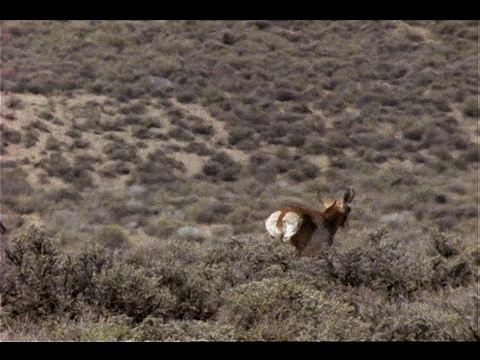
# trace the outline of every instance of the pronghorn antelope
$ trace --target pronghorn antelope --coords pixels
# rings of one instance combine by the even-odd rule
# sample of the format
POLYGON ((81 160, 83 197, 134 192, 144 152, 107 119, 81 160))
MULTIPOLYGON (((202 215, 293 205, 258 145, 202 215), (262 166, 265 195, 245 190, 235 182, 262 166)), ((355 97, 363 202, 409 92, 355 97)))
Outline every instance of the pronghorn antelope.
POLYGON ((292 205, 281 208, 269 216, 265 222, 266 228, 271 237, 292 245, 296 248, 299 256, 313 256, 326 244, 331 247, 334 236, 338 228, 348 225, 347 219, 351 210, 349 205, 355 196, 355 191, 349 188, 345 193, 342 199, 326 200, 317 193, 317 199, 326 206, 324 212, 296 205, 292 205))

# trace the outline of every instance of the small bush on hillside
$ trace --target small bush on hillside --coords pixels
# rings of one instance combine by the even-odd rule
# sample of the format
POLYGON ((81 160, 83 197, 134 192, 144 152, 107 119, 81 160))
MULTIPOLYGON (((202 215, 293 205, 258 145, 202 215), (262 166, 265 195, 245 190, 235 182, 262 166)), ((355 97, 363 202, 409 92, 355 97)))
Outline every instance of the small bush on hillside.
POLYGON ((36 120, 35 120, 31 123, 32 127, 39 130, 43 132, 50 133, 50 129, 46 123, 38 119, 36 120))
POLYGON ((140 157, 138 154, 137 148, 132 144, 127 144, 121 141, 122 142, 111 142, 107 144, 103 147, 103 151, 107 156, 110 160, 116 160, 137 163, 140 161, 140 157))
POLYGON ((186 90, 182 91, 177 94, 177 100, 181 103, 190 103, 194 101, 196 97, 196 95, 194 92, 186 90))
POLYGON ((93 187, 94 183, 93 177, 87 169, 82 163, 77 161, 73 166, 70 161, 66 158, 59 152, 52 152, 49 157, 48 167, 46 169, 50 176, 55 176, 61 178, 66 182, 72 183, 74 186, 80 190, 82 190, 86 187, 93 187))
POLYGON ((26 149, 30 148, 36 145, 36 144, 39 140, 39 132, 33 129, 28 129, 24 134, 23 139, 23 143, 26 149))
POLYGON ((172 138, 179 141, 186 141, 191 142, 189 141, 194 141, 195 137, 192 135, 190 131, 185 129, 177 126, 172 128, 172 129, 168 131, 167 135, 172 138))
POLYGON ((82 190, 86 187, 92 188, 94 186, 94 182, 93 177, 90 172, 80 165, 81 166, 73 166, 63 178, 67 182, 71 183, 80 190, 82 190))
POLYGON ((70 149, 74 149, 77 148, 82 149, 86 149, 90 147, 90 143, 88 140, 84 139, 75 139, 70 147, 70 149))
POLYGON ((68 186, 70 187, 61 188, 50 193, 49 194, 49 198, 55 202, 56 203, 58 203, 64 201, 68 201, 77 202, 83 199, 82 198, 82 197, 78 189, 77 189, 73 186, 68 186))
POLYGON ((185 145, 184 150, 189 153, 194 153, 200 156, 208 156, 213 155, 214 151, 208 147, 208 146, 203 143, 197 142, 191 142, 186 146, 185 145))
POLYGON ((147 157, 148 161, 142 163, 137 165, 137 169, 134 173, 139 182, 145 184, 169 184, 179 181, 179 176, 186 171, 185 165, 181 162, 165 154, 165 153, 161 148, 148 154, 147 157))
POLYGON ((135 331, 135 340, 140 341, 222 341, 234 341, 234 327, 227 324, 220 324, 195 320, 186 320, 188 321, 177 320, 166 323, 163 319, 159 318, 149 317, 144 320, 135 331))
POLYGON ((116 249, 126 247, 128 247, 130 243, 127 236, 122 228, 118 226, 114 225, 108 225, 100 228, 97 232, 96 238, 98 242, 107 248, 112 249, 116 249))
POLYGON ((229 182, 237 181, 239 174, 241 170, 241 164, 238 163, 225 152, 219 152, 211 157, 202 167, 202 173, 211 179, 215 180, 219 180, 229 182))
POLYGON ((204 135, 206 136, 210 136, 214 135, 214 129, 212 125, 210 125, 199 123, 201 124, 196 124, 192 125, 191 129, 194 134, 204 135))
POLYGON ((1 283, 2 302, 3 312, 9 315, 28 315, 34 318, 69 310, 69 301, 64 299, 69 296, 68 289, 60 285, 65 283, 69 261, 67 257, 59 253, 52 242, 47 238, 45 233, 34 229, 28 234, 10 241, 5 251, 4 276, 1 283))
POLYGON ((465 116, 475 118, 478 116, 478 98, 473 96, 468 98, 464 101, 462 108, 462 111, 465 116))
POLYGON ((185 210, 186 211, 186 215, 196 222, 203 224, 226 223, 227 216, 234 211, 234 207, 232 205, 220 202, 214 201, 206 201, 204 202, 197 202, 188 206, 185 210))
POLYGON ((307 339, 320 341, 357 340, 366 340, 369 331, 363 323, 351 315, 352 311, 349 304, 341 300, 329 299, 324 292, 295 280, 287 278, 270 278, 259 281, 250 282, 232 289, 227 302, 221 310, 223 322, 235 324, 237 339, 252 341, 286 341, 307 339), (325 325, 318 329, 318 323, 325 325))
POLYGON ((77 129, 72 127, 73 128, 71 128, 65 132, 65 136, 66 135, 72 138, 77 139, 78 139, 82 137, 82 133, 81 131, 77 129))
POLYGON ((7 170, 2 170, 1 177, 1 182, 2 200, 6 200, 10 197, 19 197, 32 194, 34 189, 31 185, 27 179, 28 175, 23 169, 9 169, 7 170))
POLYGON ((2 127, 2 134, 1 132, 2 141, 7 143, 18 144, 22 141, 22 134, 20 131, 8 129, 9 128, 2 127))
POLYGON ((144 228, 145 233, 150 236, 154 236, 155 237, 163 240, 169 238, 174 234, 178 227, 178 224, 168 219, 162 218, 157 218, 148 222, 148 224, 144 228))
POLYGON ((228 142, 230 145, 234 146, 238 143, 243 141, 247 139, 251 139, 253 137, 254 133, 254 132, 251 128, 247 127, 236 127, 234 128, 233 128, 229 131, 228 142))
POLYGON ((20 110, 24 108, 24 103, 22 99, 20 97, 16 96, 10 96, 7 100, 6 98, 5 105, 10 109, 16 109, 20 110))
POLYGON ((56 150, 54 151, 60 150, 61 145, 62 143, 53 136, 51 135, 48 137, 47 138, 45 144, 45 149, 48 150, 56 150))
POLYGON ((124 106, 120 108, 120 113, 125 114, 130 114, 132 113, 136 115, 142 115, 146 113, 147 109, 146 104, 140 101, 137 101, 130 104, 124 106))

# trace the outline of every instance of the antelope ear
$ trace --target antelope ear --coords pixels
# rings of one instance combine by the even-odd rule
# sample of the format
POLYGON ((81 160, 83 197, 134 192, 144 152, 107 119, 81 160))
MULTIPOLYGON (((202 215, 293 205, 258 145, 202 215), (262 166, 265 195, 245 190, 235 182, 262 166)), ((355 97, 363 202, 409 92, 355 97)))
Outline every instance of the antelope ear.
POLYGON ((318 201, 322 204, 324 204, 325 203, 324 199, 321 194, 319 190, 317 190, 316 197, 318 201))
POLYGON ((344 203, 350 203, 353 199, 355 195, 355 191, 354 190, 349 188, 345 193, 343 199, 344 203))
POLYGON ((335 206, 337 202, 337 200, 335 199, 332 204, 327 207, 325 211, 327 211, 335 206))

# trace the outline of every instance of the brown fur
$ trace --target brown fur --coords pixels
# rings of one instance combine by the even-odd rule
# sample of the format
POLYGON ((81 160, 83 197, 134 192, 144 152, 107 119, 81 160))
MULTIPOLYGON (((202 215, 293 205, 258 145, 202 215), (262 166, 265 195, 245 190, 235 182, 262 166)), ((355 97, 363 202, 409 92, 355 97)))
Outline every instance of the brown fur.
POLYGON ((353 199, 355 192, 349 189, 341 200, 328 200, 318 197, 318 200, 327 206, 324 212, 305 207, 294 205, 287 206, 279 209, 281 213, 277 221, 277 227, 281 229, 283 219, 286 213, 291 212, 299 214, 303 219, 303 223, 299 230, 290 240, 290 244, 296 247, 299 256, 312 256, 322 249, 325 245, 330 246, 333 244, 334 236, 338 228, 346 225, 350 209, 348 205, 353 199))

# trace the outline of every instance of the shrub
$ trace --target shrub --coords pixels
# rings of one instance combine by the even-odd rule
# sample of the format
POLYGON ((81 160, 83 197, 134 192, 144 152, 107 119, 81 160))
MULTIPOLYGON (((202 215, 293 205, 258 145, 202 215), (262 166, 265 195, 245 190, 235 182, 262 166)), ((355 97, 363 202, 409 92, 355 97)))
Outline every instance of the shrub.
POLYGON ((193 133, 201 135, 210 136, 214 135, 214 130, 212 125, 210 125, 199 123, 201 124, 196 124, 192 125, 191 129, 193 133))
POLYGON ((141 158, 138 154, 137 147, 133 144, 127 144, 121 140, 120 143, 112 142, 108 143, 103 147, 103 151, 107 156, 111 160, 115 160, 135 163, 139 162, 141 158))
POLYGON ((297 160, 289 161, 287 166, 288 170, 288 177, 297 182, 300 182, 316 178, 319 170, 317 166, 307 162, 301 158, 297 160))
POLYGON ((130 174, 131 171, 130 168, 127 163, 123 162, 117 162, 114 166, 114 168, 117 173, 121 175, 126 175, 130 174))
POLYGON ((86 149, 90 147, 90 143, 88 140, 84 139, 75 139, 70 147, 70 149, 78 148, 81 149, 86 149))
POLYGON ((86 187, 90 188, 94 187, 94 181, 92 176, 89 171, 84 168, 81 164, 80 166, 76 165, 69 169, 69 171, 62 177, 65 181, 70 182, 77 188, 82 191, 86 187))
POLYGON ((92 290, 95 289, 95 299, 100 307, 111 313, 118 315, 125 314, 138 323, 148 316, 165 317, 173 310, 176 298, 166 286, 162 286, 162 282, 161 277, 153 274, 148 275, 148 271, 142 263, 138 264, 130 262, 114 261, 111 266, 104 266, 101 270, 94 273, 92 277, 92 290))
POLYGON ((303 147, 306 141, 306 137, 304 134, 297 132, 295 132, 289 136, 286 142, 287 147, 288 146, 299 147, 303 147))
POLYGON ((70 310, 68 289, 62 286, 67 281, 69 262, 68 258, 57 251, 52 241, 46 237, 45 232, 35 228, 31 228, 30 232, 9 242, 5 252, 5 276, 1 283, 2 303, 2 312, 9 315, 28 315, 34 318, 70 310))
POLYGON ((181 127, 177 126, 174 127, 168 131, 167 135, 170 137, 179 141, 194 141, 195 137, 191 134, 191 132, 181 127))
POLYGON ((420 128, 415 128, 409 129, 404 132, 404 137, 410 140, 417 141, 421 141, 425 132, 425 130, 426 129, 418 127, 420 128))
POLYGON ((72 166, 70 161, 65 158, 60 152, 52 152, 49 157, 49 165, 48 169, 49 175, 58 177, 62 178, 65 182, 69 182, 73 184, 77 189, 82 190, 86 187, 93 187, 94 181, 92 176, 84 165, 84 164, 77 162, 72 166))
POLYGON ((255 341, 290 341, 315 340, 319 341, 358 340, 366 339, 368 332, 367 327, 359 320, 351 316, 351 309, 349 304, 339 299, 331 299, 323 292, 296 280, 288 278, 270 278, 259 281, 254 281, 231 289, 224 307, 220 310, 222 314, 222 321, 235 324, 235 337, 240 340, 255 341), (318 329, 319 322, 325 325, 318 329))
POLYGON ((127 236, 121 227, 114 225, 106 225, 108 226, 103 226, 98 230, 96 235, 98 242, 107 248, 112 249, 116 249, 126 247, 128 247, 130 243, 127 236))
POLYGON ((78 139, 82 137, 82 133, 81 131, 77 129, 72 127, 73 128, 71 128, 65 132, 65 136, 66 135, 72 138, 77 139, 78 139))
POLYGON ((48 133, 50 133, 50 129, 49 129, 48 125, 44 124, 46 123, 38 119, 32 122, 32 127, 41 131, 48 133))
POLYGON ((49 197, 56 203, 58 203, 62 201, 68 201, 77 202, 83 199, 79 191, 75 187, 71 186, 69 187, 63 188, 56 190, 49 194, 49 197))
POLYGON ((185 165, 172 157, 166 155, 162 149, 159 149, 148 154, 147 158, 149 161, 139 164, 135 173, 135 177, 143 184, 171 184, 179 180, 179 176, 186 171, 185 165))
POLYGON ((465 116, 474 118, 478 117, 478 98, 473 96, 467 98, 464 102, 462 106, 462 111, 465 116))
POLYGON ((220 324, 195 320, 181 321, 183 320, 177 320, 166 322, 160 318, 148 317, 136 328, 135 335, 135 340, 142 341, 180 341, 184 342, 189 341, 234 341, 234 330, 233 326, 226 324, 220 324))
POLYGON ((204 224, 223 223, 227 222, 226 221, 226 216, 233 212, 234 210, 233 206, 229 204, 216 201, 206 201, 202 202, 198 202, 190 205, 186 208, 186 214, 196 222, 204 224))
POLYGON ((5 101, 5 105, 10 109, 16 109, 20 110, 24 108, 24 103, 22 99, 20 97, 16 96, 11 96, 5 101))
POLYGON ((32 194, 34 190, 30 184, 27 179, 28 175, 23 169, 16 169, 2 170, 1 185, 2 195, 2 199, 6 199, 9 197, 19 197, 32 194))
POLYGON ((51 135, 46 139, 45 146, 46 150, 56 150, 54 151, 60 150, 61 145, 62 143, 54 137, 51 135))
POLYGON ((200 156, 208 156, 214 154, 213 150, 203 143, 197 142, 191 142, 186 146, 184 148, 185 151, 190 153, 194 153, 200 156))
POLYGON ((247 127, 234 127, 229 131, 228 142, 229 144, 233 146, 242 141, 250 138, 253 136, 254 132, 251 128, 247 127))
POLYGON ((195 93, 191 91, 185 90, 180 92, 177 95, 177 100, 181 103, 190 103, 194 101, 196 97, 195 93))
POLYGON ((239 173, 241 169, 241 165, 231 158, 227 153, 223 152, 219 152, 211 157, 202 167, 202 173, 211 178, 212 179, 217 179, 222 181, 229 182, 237 181, 239 173))
POLYGON ((145 226, 144 230, 147 235, 156 237, 162 239, 166 239, 170 237, 174 234, 177 229, 177 224, 168 219, 160 218, 149 222, 147 226, 145 226))
POLYGON ((38 132, 32 129, 30 129, 25 133, 24 134, 23 139, 23 143, 25 147, 27 149, 36 145, 36 144, 39 140, 39 136, 38 132))
MULTIPOLYGON (((440 295, 441 300, 439 302, 436 297, 430 297, 426 298, 423 296, 417 301, 408 304, 394 305, 388 305, 378 310, 377 318, 379 319, 373 338, 376 341, 450 341, 461 338, 470 341, 474 340, 477 332, 472 324, 465 320, 465 318, 457 308, 458 305, 451 303, 444 308, 445 304, 451 301, 446 300, 444 295, 440 295)), ((468 304, 463 298, 457 298, 455 302, 460 301, 466 308, 470 307, 474 308, 473 304, 468 304)))
POLYGON ((304 147, 305 150, 307 154, 312 155, 319 155, 325 153, 326 148, 322 141, 322 140, 315 138, 308 138, 307 142, 304 147))
POLYGON ((472 146, 465 152, 464 159, 466 162, 470 162, 472 163, 479 162, 479 157, 478 148, 472 146))
POLYGON ((294 91, 286 89, 279 89, 275 95, 275 100, 277 100, 283 102, 290 101, 294 100, 298 98, 298 94, 294 91))
POLYGON ((146 113, 147 109, 146 104, 140 101, 137 101, 133 103, 128 105, 127 105, 120 109, 120 112, 124 114, 127 113, 132 113, 137 115, 141 115, 146 113))

